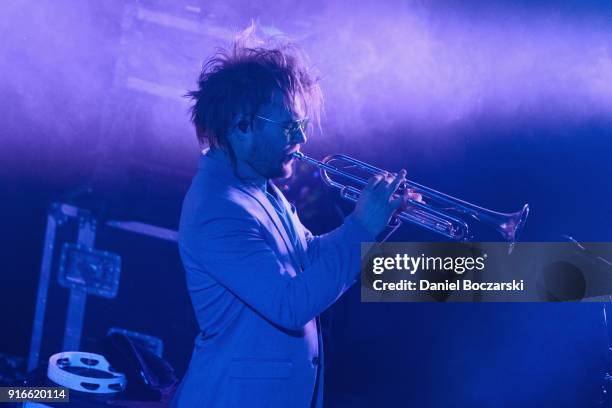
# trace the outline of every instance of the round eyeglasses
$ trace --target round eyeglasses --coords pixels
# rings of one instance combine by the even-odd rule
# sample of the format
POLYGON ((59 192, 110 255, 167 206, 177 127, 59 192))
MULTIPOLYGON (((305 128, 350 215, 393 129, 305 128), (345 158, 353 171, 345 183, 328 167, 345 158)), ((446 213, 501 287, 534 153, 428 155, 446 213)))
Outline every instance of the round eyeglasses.
POLYGON ((270 119, 260 115, 255 115, 256 118, 272 123, 279 125, 283 130, 288 144, 299 139, 306 139, 306 131, 309 122, 309 118, 305 118, 295 121, 289 121, 283 122, 270 119))

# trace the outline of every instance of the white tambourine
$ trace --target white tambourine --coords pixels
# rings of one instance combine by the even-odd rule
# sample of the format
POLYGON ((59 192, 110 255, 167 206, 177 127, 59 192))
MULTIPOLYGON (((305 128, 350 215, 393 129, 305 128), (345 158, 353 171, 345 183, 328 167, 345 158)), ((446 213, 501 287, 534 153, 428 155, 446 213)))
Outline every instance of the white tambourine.
POLYGON ((50 357, 47 372, 48 378, 59 385, 74 390, 89 393, 116 393, 124 391, 126 386, 126 378, 124 374, 113 371, 108 361, 101 355, 84 352, 64 352, 55 354, 50 357), (75 374, 65 369, 68 368, 85 368, 98 371, 104 374, 104 378, 91 377, 75 374))

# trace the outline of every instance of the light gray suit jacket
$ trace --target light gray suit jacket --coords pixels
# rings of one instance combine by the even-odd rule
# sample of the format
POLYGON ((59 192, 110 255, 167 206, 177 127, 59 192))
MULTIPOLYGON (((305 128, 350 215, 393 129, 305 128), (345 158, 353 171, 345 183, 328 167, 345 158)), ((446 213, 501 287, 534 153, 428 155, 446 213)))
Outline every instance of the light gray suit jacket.
POLYGON ((218 150, 211 150, 202 156, 199 167, 184 201, 179 230, 179 250, 186 271, 187 283, 201 332, 197 338, 189 368, 173 401, 173 405, 179 407, 297 407, 322 406, 323 374, 322 345, 315 318, 334 302, 358 278, 360 267, 360 242, 372 242, 374 238, 349 215, 342 226, 328 234, 316 237, 303 227, 295 213, 295 208, 289 204, 279 190, 274 190, 289 213, 299 239, 299 245, 293 245, 276 211, 261 189, 246 184, 236 177, 227 155, 218 150))

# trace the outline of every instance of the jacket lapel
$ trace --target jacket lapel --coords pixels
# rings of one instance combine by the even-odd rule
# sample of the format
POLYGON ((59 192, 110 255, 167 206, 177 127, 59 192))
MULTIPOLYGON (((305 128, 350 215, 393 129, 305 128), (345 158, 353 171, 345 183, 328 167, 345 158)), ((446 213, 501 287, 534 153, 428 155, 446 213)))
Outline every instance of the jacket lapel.
MULTIPOLYGON (((214 151, 209 150, 204 152, 201 158, 199 168, 207 168, 212 165, 217 176, 223 178, 227 184, 243 192, 255 200, 274 226, 275 231, 269 231, 274 235, 281 238, 290 257, 296 271, 301 271, 302 262, 300 262, 301 256, 295 253, 301 254, 300 249, 294 247, 283 224, 278 215, 276 210, 265 195, 264 192, 255 186, 249 185, 244 183, 235 176, 231 163, 226 155, 219 151, 214 151)), ((286 201, 278 189, 274 186, 275 190, 285 206, 286 201)), ((303 234, 296 227, 296 232, 302 241, 303 234)), ((293 214, 289 209, 289 214, 291 214, 291 221, 293 221, 293 214)))
POLYGON ((255 200, 256 200, 263 209, 267 215, 272 221, 276 230, 281 237, 297 271, 301 271, 301 263, 296 256, 297 249, 293 247, 291 240, 281 220, 280 219, 276 210, 265 195, 259 188, 247 186, 234 186, 249 195, 255 200))
POLYGON ((285 209, 287 214, 289 215, 290 221, 299 241, 300 248, 296 248, 297 253, 298 252, 300 260, 300 266, 304 267, 304 268, 308 266, 308 259, 306 255, 307 245, 304 231, 300 222, 295 213, 294 208, 286 199, 282 193, 273 183, 269 183, 272 187, 276 195, 280 200, 285 209))

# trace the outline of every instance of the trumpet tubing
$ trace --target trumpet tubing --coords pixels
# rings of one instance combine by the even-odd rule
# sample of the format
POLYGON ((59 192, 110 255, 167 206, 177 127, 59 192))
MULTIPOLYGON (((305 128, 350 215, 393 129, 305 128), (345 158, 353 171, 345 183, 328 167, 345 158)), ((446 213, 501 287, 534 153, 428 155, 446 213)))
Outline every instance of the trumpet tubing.
MULTIPOLYGON (((473 239, 469 226, 468 221, 475 221, 492 227, 502 235, 503 239, 513 245, 518 234, 524 225, 529 212, 529 207, 527 203, 519 211, 512 213, 503 213, 487 209, 435 190, 412 181, 408 180, 398 188, 399 195, 408 190, 420 195, 422 201, 410 199, 408 208, 398 215, 399 220, 412 223, 457 241, 467 241, 473 239)), ((357 201, 361 193, 360 189, 334 179, 334 177, 342 177, 355 183, 362 187, 366 185, 368 178, 384 171, 379 168, 345 155, 331 155, 320 161, 297 152, 292 155, 298 159, 319 168, 324 183, 339 190, 342 197, 348 200, 357 201), (357 175, 355 171, 367 174, 365 177, 357 175), (342 163, 342 168, 338 165, 333 163, 342 163)))

